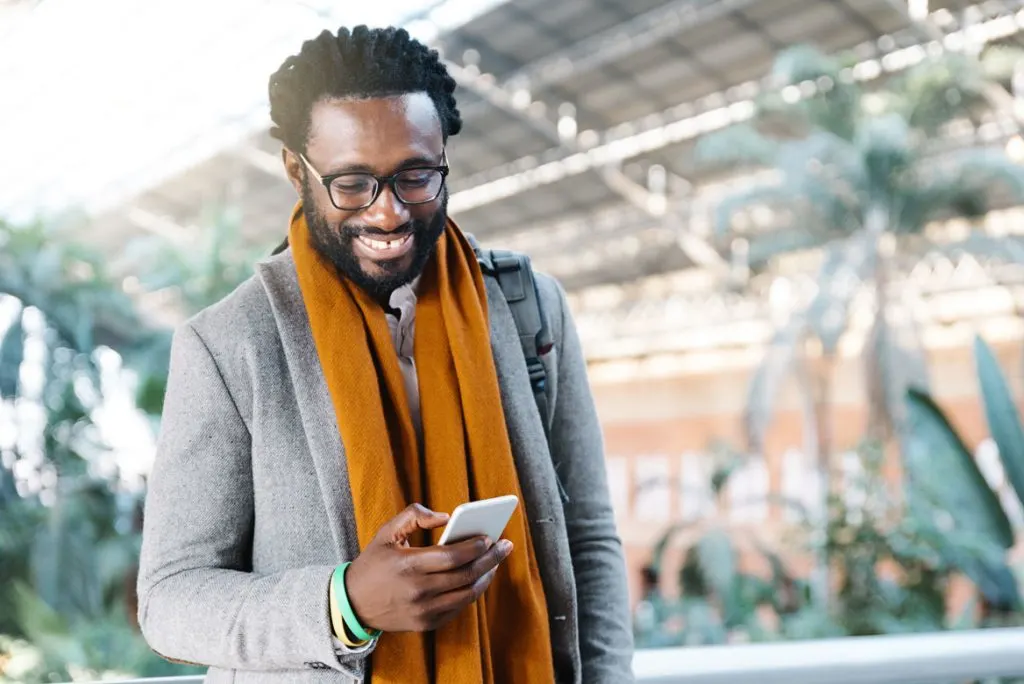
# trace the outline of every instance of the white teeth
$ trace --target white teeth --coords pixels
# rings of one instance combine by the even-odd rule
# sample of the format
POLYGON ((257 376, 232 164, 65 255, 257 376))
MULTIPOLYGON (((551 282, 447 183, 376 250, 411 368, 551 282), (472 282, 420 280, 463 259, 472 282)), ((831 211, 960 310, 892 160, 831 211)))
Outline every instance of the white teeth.
POLYGON ((363 244, 376 251, 393 251, 404 245, 413 236, 407 235, 399 239, 389 241, 375 240, 361 236, 357 237, 363 244))

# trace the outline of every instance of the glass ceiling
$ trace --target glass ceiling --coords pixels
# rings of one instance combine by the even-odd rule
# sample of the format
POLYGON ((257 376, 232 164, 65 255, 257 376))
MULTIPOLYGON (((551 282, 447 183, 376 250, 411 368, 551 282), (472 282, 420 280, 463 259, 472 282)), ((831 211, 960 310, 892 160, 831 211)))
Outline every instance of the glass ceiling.
POLYGON ((0 145, 5 163, 0 167, 0 216, 16 222, 75 208, 94 213, 116 207, 129 198, 241 142, 269 125, 266 97, 267 79, 283 60, 322 29, 364 23, 372 25, 405 24, 417 37, 428 41, 494 7, 505 0, 392 0, 360 3, 325 0, 91 0, 43 0, 30 12, 0 14, 0 145))

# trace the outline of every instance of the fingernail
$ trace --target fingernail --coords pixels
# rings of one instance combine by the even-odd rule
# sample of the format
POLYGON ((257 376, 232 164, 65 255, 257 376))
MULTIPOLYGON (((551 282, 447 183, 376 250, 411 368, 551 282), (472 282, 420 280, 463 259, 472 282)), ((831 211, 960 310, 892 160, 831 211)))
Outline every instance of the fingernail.
POLYGON ((508 555, 512 550, 513 546, 512 542, 506 539, 504 539, 499 542, 499 549, 503 554, 508 555))

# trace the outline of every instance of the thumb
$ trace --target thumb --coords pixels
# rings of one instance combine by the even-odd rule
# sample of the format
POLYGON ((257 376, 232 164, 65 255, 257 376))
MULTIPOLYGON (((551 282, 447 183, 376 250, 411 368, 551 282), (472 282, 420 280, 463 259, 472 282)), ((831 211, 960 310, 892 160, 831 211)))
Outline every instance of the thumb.
POLYGON ((386 524, 381 531, 382 540, 389 543, 401 543, 418 531, 434 529, 447 523, 449 517, 448 513, 434 512, 419 504, 411 504, 398 515, 386 524))

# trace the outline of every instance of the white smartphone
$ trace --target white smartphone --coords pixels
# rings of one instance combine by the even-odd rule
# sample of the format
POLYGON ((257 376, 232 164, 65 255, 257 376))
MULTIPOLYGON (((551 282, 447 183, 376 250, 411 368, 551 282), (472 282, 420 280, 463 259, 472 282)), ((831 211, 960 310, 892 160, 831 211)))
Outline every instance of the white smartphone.
POLYGON ((461 504, 453 512, 440 538, 439 545, 451 544, 478 536, 486 536, 494 542, 498 541, 518 503, 518 497, 514 495, 507 495, 498 497, 461 504))

